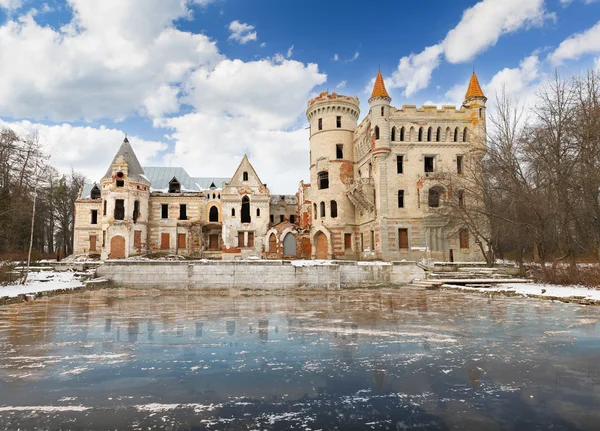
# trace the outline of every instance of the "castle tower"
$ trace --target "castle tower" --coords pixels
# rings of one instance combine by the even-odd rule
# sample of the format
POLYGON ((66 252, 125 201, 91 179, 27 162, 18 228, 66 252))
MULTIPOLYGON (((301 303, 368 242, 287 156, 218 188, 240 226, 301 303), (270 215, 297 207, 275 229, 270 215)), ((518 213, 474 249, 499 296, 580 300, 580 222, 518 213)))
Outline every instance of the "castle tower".
POLYGON ((474 136, 469 140, 477 147, 481 147, 481 150, 485 151, 486 147, 486 123, 485 119, 486 109, 486 103, 487 99, 482 90, 475 72, 473 71, 462 107, 471 110, 471 118, 474 126, 473 129, 474 136))
POLYGON ((144 176, 144 172, 127 138, 125 138, 101 182, 102 186, 102 228, 103 232, 102 247, 102 259, 111 258, 121 258, 147 251, 150 181, 144 176))
POLYGON ((339 95, 335 93, 323 92, 317 97, 309 101, 306 113, 310 126, 310 178, 311 184, 309 196, 312 202, 311 239, 313 246, 313 257, 323 259, 337 257, 344 254, 344 228, 355 223, 354 207, 346 195, 347 190, 354 181, 354 135, 360 111, 358 98, 339 95))
POLYGON ((387 92, 381 72, 379 71, 377 75, 371 96, 368 101, 370 108, 369 116, 371 124, 372 142, 374 141, 374 156, 379 150, 386 152, 390 152, 390 126, 389 119, 391 98, 387 92))

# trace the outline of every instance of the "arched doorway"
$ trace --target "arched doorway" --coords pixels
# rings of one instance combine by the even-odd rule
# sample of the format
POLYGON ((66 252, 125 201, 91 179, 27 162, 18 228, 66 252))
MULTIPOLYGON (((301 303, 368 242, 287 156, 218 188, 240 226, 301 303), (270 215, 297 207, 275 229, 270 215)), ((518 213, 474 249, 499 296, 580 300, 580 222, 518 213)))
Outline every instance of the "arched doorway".
POLYGON ((328 255, 328 244, 326 236, 322 232, 318 232, 315 236, 314 240, 316 251, 315 259, 327 259, 328 255))
POLYGON ((290 232, 288 232, 284 238, 283 244, 284 248, 284 255, 289 256, 295 256, 296 254, 296 239, 294 235, 290 232))
POLYGON ((125 258, 125 238, 122 236, 117 235, 117 236, 112 237, 110 244, 110 253, 108 257, 112 259, 125 258))

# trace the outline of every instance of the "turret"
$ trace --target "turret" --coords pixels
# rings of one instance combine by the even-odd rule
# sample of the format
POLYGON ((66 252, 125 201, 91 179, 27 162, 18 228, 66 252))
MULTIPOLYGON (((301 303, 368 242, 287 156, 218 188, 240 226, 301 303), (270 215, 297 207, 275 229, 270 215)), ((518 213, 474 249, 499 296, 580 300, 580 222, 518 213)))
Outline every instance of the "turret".
POLYGON ((377 75, 372 93, 369 99, 370 112, 369 114, 371 125, 371 135, 374 142, 374 154, 379 150, 386 152, 390 150, 390 126, 389 119, 391 99, 385 87, 384 81, 380 70, 377 75))
POLYGON ((472 123, 477 126, 473 129, 474 134, 472 142, 485 148, 486 128, 485 114, 486 112, 486 103, 487 99, 482 90, 475 72, 473 71, 462 107, 471 110, 472 123))

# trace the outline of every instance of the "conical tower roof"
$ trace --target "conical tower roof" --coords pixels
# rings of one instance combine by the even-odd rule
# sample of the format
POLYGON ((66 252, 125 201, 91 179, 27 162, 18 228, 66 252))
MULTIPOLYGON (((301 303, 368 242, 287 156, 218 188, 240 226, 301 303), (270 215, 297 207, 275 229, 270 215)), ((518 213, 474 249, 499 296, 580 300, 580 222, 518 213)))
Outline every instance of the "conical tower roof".
POLYGON ((467 100, 474 97, 486 98, 482 90, 475 72, 473 72, 471 77, 467 91, 465 96, 465 100, 467 100))
POLYGON ((144 172, 127 137, 126 136, 119 149, 115 155, 103 179, 112 178, 112 167, 116 162, 120 155, 124 160, 127 164, 128 170, 128 175, 127 175, 129 179, 144 179, 140 176, 144 175, 144 172))
POLYGON ((381 97, 390 98, 390 97, 385 87, 384 81, 382 75, 380 71, 378 71, 378 72, 373 89, 372 93, 370 97, 371 99, 377 97, 381 97))

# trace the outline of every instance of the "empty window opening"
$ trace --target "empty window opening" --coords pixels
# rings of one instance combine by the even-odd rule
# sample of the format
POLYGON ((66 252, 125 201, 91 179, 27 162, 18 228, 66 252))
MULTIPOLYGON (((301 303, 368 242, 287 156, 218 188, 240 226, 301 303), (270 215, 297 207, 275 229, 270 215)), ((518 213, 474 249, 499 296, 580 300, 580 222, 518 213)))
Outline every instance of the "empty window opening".
POLYGON ((391 141, 395 141, 396 139, 396 129, 397 128, 393 127, 391 133, 391 141))
POLYGON ((219 211, 217 207, 216 206, 212 206, 209 211, 209 222, 218 222, 219 220, 219 211))
POLYGON ((167 219, 169 215, 167 214, 169 213, 168 204, 161 204, 161 218, 166 219, 167 219))
POLYGON ((169 183, 169 193, 179 193, 181 190, 181 185, 179 181, 174 177, 173 177, 171 181, 169 183))
POLYGON ((105 247, 106 245, 106 239, 107 233, 108 232, 104 231, 103 232, 102 247, 105 247))
POLYGON ((426 156, 428 157, 424 157, 424 171, 427 173, 433 172, 434 170, 434 157, 430 156, 426 156))
POLYGON ((459 190, 458 193, 458 205, 461 207, 465 206, 464 205, 464 192, 463 190, 459 190))
POLYGON ((178 249, 183 249, 187 248, 187 241, 186 234, 184 233, 178 233, 177 238, 177 245, 178 249))
POLYGON ((280 223, 284 222, 284 215, 280 215, 279 219, 280 223))
POLYGON ((124 180, 116 180, 116 186, 119 187, 124 187, 124 180))
POLYGON ((257 208, 256 211, 256 216, 259 217, 260 217, 260 208, 257 208))
POLYGON ((295 222, 295 215, 291 214, 293 215, 290 215, 290 223, 294 224, 295 222))
POLYGON ((106 199, 103 203, 103 215, 106 216, 107 214, 107 203, 106 199))
POLYGON ((458 128, 455 128, 454 135, 454 142, 458 142, 458 128))
POLYGON ((321 218, 325 217, 325 204, 326 203, 322 202, 320 204, 320 216, 321 218))
POLYGON ((444 190, 439 187, 434 187, 430 189, 429 188, 428 199, 428 206, 432 208, 436 208, 440 206, 441 197, 444 190))
POLYGON ((90 194, 91 199, 101 199, 101 192, 97 185, 95 184, 91 191, 91 196, 90 194))
POLYGON ((469 234, 467 229, 464 228, 459 230, 459 239, 460 247, 461 249, 465 249, 469 248, 469 234))
POLYGON ((479 108, 479 117, 480 119, 483 118, 483 108, 479 108))
POLYGON ((212 195, 213 200, 214 199, 216 198, 216 194, 214 192, 212 195))
POLYGON ((336 144, 336 158, 339 159, 343 159, 343 144, 336 144))
POLYGON ((125 210, 124 204, 124 200, 122 199, 116 199, 115 202, 114 219, 117 220, 124 220, 125 210))
POLYGON ((463 132, 462 142, 463 140, 463 142, 467 142, 468 134, 468 130, 466 127, 463 132))
POLYGON ((463 156, 457 156, 457 174, 463 174, 463 156))
POLYGON ((187 220, 187 205, 185 204, 180 204, 179 208, 180 210, 179 219, 182 220, 187 220))
POLYGON ((98 210, 91 210, 91 224, 95 225, 96 224, 98 223, 98 210))
POLYGON ((244 196, 242 199, 241 214, 241 222, 244 223, 250 223, 251 221, 250 208, 250 201, 248 196, 244 196))
POLYGON ((375 138, 377 141, 380 137, 380 133, 378 125, 377 127, 376 125, 374 130, 375 138))
POLYGON ((270 218, 270 223, 274 223, 274 215, 271 214, 269 218, 270 218))
POLYGON ((319 118, 318 121, 318 130, 322 130, 323 126, 322 118, 319 118))
POLYGON ((401 127, 400 132, 400 141, 404 141, 405 139, 405 127, 401 127))
POLYGON ((397 172, 398 174, 402 174, 403 172, 403 156, 401 155, 397 155, 397 172))
POLYGON ((337 116, 336 119, 336 126, 337 128, 341 128, 341 116, 337 116))
POLYGON ((385 112, 384 107, 381 107, 381 116, 384 116, 385 112))
POLYGON ((404 228, 400 228, 402 229, 398 229, 399 243, 399 249, 407 249, 409 248, 408 239, 408 229, 404 228))
POLYGON ((352 248, 352 234, 350 233, 345 233, 344 236, 344 247, 347 251, 348 250, 352 248))
POLYGON ((362 232, 360 235, 360 243, 361 251, 364 251, 365 250, 364 245, 364 235, 362 232))
POLYGON ((317 219, 317 207, 316 203, 314 204, 313 205, 313 209, 314 219, 317 219))
POLYGON ((398 190, 398 208, 404 208, 404 190, 398 190))
POLYGON ((374 230, 371 230, 370 233, 370 239, 371 251, 375 251, 375 234, 374 230))
POLYGON ((440 142, 441 140, 441 127, 438 127, 436 133, 436 142, 440 142))
POLYGON ((235 208, 232 208, 231 211, 231 216, 234 217, 235 217, 235 208))
POLYGON ((331 200, 330 205, 330 214, 332 218, 336 218, 337 216, 337 203, 335 200, 331 200))
POLYGON ((243 174, 243 181, 248 181, 248 172, 244 171, 243 174))
POLYGON ((318 188, 321 189, 328 189, 329 185, 328 172, 324 171, 323 171, 318 174, 318 188))
POLYGON ((421 128, 423 127, 419 128, 418 136, 418 140, 419 142, 423 140, 423 128, 421 128))
POLYGON ((428 128, 427 137, 427 141, 432 141, 432 128, 430 127, 428 128))
POLYGON ((135 223, 136 223, 139 217, 140 213, 140 207, 139 200, 135 200, 137 201, 134 201, 134 207, 132 216, 134 224, 135 223))

